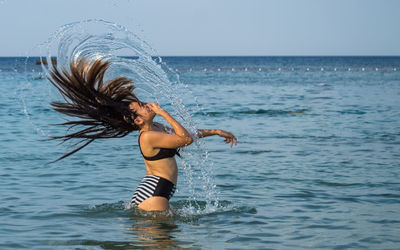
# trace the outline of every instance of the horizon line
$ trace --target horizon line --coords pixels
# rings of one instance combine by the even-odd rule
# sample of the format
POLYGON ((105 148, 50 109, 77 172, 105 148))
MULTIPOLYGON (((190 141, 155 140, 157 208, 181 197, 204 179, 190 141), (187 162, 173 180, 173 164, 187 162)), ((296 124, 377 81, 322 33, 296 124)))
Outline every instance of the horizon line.
MULTIPOLYGON (((151 57, 400 57, 400 55, 151 55, 151 57)), ((34 55, 30 55, 24 56, 20 55, 6 56, 0 55, 0 58, 15 58, 40 57, 44 57, 46 56, 34 55)), ((135 55, 124 55, 120 57, 135 57, 135 55)))

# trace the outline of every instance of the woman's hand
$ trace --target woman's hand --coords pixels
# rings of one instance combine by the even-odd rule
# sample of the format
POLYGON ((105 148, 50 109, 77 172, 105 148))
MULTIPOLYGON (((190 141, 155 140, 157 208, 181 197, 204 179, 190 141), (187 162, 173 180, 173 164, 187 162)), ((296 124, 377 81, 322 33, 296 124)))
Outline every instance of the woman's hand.
POLYGON ((147 102, 146 107, 150 109, 150 111, 154 112, 154 113, 159 115, 164 112, 165 112, 158 103, 148 103, 147 102))
POLYGON ((225 138, 225 143, 229 143, 231 144, 230 147, 232 148, 234 142, 236 146, 237 144, 237 139, 234 135, 229 132, 223 130, 219 130, 217 134, 220 136, 225 138))

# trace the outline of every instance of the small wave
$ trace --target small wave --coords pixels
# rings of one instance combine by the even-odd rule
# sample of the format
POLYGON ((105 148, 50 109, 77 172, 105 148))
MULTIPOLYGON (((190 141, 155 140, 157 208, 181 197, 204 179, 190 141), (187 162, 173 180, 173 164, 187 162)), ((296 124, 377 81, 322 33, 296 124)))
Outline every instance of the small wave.
POLYGON ((357 197, 336 197, 335 200, 346 202, 359 203, 363 201, 361 200, 357 197))
POLYGON ((305 109, 302 109, 290 111, 291 110, 271 110, 259 109, 257 110, 245 110, 236 112, 234 113, 245 114, 259 114, 276 115, 280 115, 293 114, 297 115, 298 114, 303 114, 307 111, 309 110, 305 109))
POLYGON ((350 230, 354 228, 347 225, 339 225, 315 224, 311 224, 313 225, 304 226, 303 229, 311 229, 316 230, 320 229, 333 230, 350 230))
POLYGON ((254 110, 250 109, 246 109, 244 110, 226 112, 216 111, 202 112, 198 112, 197 114, 215 117, 227 115, 229 116, 233 116, 238 114, 249 115, 265 115, 270 116, 291 115, 303 115, 310 110, 306 109, 290 110, 281 110, 261 109, 254 110))
POLYGON ((340 114, 352 114, 361 115, 366 114, 366 112, 359 110, 355 110, 350 109, 346 110, 336 111, 340 114))
MULTIPOLYGON (((388 193, 383 193, 381 194, 369 194, 365 196, 370 197, 385 198, 389 199, 391 198, 395 199, 399 199, 400 198, 400 194, 388 193)), ((400 201, 398 200, 396 201, 400 203, 400 201)))
POLYGON ((315 180, 316 184, 320 185, 336 187, 341 187, 358 186, 362 186, 366 184, 361 183, 344 183, 332 182, 321 180, 315 180))
POLYGON ((313 97, 309 99, 316 100, 333 100, 334 98, 333 97, 325 96, 321 96, 317 97, 313 97))
POLYGON ((369 220, 369 222, 377 224, 400 224, 400 220, 390 219, 383 219, 381 220, 369 220))
POLYGON ((277 195, 274 197, 281 198, 312 198, 316 197, 315 194, 309 191, 304 191, 300 192, 290 194, 278 195, 277 195))
POLYGON ((253 155, 257 155, 260 154, 274 152, 271 150, 245 150, 243 151, 236 151, 236 153, 241 154, 249 155, 249 154, 253 155))
POLYGON ((314 141, 322 141, 335 139, 339 139, 341 138, 336 135, 328 135, 324 136, 318 135, 297 135, 293 134, 283 135, 280 134, 278 135, 267 136, 266 138, 281 139, 310 139, 314 141))
POLYGON ((167 211, 161 212, 150 212, 139 210, 140 209, 125 207, 128 209, 136 216, 150 218, 148 217, 154 218, 167 216, 180 221, 188 222, 192 222, 196 221, 202 217, 207 216, 219 214, 241 214, 245 213, 250 214, 256 214, 257 212, 256 208, 253 207, 233 205, 231 201, 219 201, 218 204, 214 203, 210 205, 207 201, 197 201, 195 202, 191 200, 180 200, 171 202, 171 209, 167 211))

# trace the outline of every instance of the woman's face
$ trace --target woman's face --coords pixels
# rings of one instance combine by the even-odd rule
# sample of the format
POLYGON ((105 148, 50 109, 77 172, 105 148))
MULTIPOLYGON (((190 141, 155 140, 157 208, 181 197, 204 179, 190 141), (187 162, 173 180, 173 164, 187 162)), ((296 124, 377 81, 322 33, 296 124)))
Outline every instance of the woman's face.
POLYGON ((144 121, 148 121, 153 120, 156 114, 152 111, 149 108, 146 103, 140 102, 131 102, 129 106, 129 108, 137 114, 139 119, 140 118, 144 120, 144 121))

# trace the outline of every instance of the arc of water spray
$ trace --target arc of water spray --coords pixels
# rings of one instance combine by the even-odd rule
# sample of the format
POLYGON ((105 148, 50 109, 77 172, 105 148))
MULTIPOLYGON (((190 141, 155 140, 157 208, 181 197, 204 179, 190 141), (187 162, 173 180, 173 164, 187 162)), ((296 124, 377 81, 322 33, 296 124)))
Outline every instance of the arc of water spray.
MULTIPOLYGON (((158 63, 151 57, 157 52, 147 43, 121 25, 98 19, 90 19, 84 21, 71 23, 63 26, 50 36, 41 46, 46 56, 41 58, 41 62, 52 62, 52 51, 56 50, 57 67, 66 67, 71 60, 81 56, 94 59, 101 58, 111 61, 112 66, 125 70, 127 75, 131 75, 137 85, 139 90, 143 90, 157 100, 166 98, 173 108, 173 113, 193 135, 196 135, 197 128, 194 121, 179 95, 183 88, 188 94, 193 95, 180 80, 176 72, 170 70, 159 56, 158 63), (115 55, 122 49, 127 49, 135 54, 135 59, 115 55), (177 80, 170 80, 171 76, 177 80)), ((202 142, 197 141, 188 149, 183 150, 183 156, 182 163, 187 184, 189 187, 190 199, 187 213, 202 213, 213 212, 219 206, 212 173, 212 164, 208 157, 208 153, 202 142), (194 174, 194 168, 200 169, 202 183, 200 187, 204 195, 207 207, 201 212, 197 201, 202 198, 196 190, 194 174)), ((47 75, 52 64, 42 64, 43 73, 47 75)), ((197 110, 200 110, 197 100, 194 105, 197 110)))

